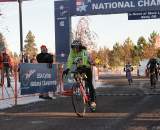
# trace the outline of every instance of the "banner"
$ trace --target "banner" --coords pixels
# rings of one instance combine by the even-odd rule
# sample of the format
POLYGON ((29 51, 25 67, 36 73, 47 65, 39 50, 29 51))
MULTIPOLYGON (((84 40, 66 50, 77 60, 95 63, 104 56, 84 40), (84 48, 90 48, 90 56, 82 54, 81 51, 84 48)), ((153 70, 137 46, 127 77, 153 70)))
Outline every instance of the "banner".
POLYGON ((54 64, 52 64, 52 68, 50 68, 49 69, 48 64, 43 63, 35 64, 25 63, 20 65, 20 73, 21 93, 22 95, 29 94, 39 93, 43 92, 56 91, 57 82, 56 79, 56 74, 57 76, 56 69, 56 65, 54 64))
POLYGON ((0 2, 13 2, 18 0, 0 0, 0 2))
MULTIPOLYGON (((0 2, 13 2, 17 1, 18 3, 18 0, 0 0, 0 2)), ((21 0, 24 1, 31 1, 29 0, 21 0)))
POLYGON ((132 12, 128 13, 128 20, 135 20, 148 19, 155 19, 160 18, 160 11, 158 10, 154 11, 144 11, 132 12))
POLYGON ((90 15, 107 14, 124 13, 139 11, 144 11, 159 10, 160 8, 160 0, 71 0, 71 15, 80 15, 78 16, 86 15, 90 15))
POLYGON ((56 61, 59 62, 66 62, 67 60, 68 54, 69 56, 70 46, 70 18, 71 20, 70 15, 69 1, 55 1, 55 41, 56 45, 55 43, 56 49, 56 61))

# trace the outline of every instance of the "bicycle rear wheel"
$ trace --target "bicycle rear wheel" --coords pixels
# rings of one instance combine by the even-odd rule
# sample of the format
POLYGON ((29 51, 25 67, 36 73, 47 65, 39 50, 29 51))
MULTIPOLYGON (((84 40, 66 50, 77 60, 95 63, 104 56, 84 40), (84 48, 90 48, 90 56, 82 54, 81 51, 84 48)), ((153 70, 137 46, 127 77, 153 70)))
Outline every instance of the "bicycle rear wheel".
POLYGON ((83 95, 80 91, 79 84, 74 84, 72 88, 72 93, 73 91, 72 98, 72 104, 75 112, 79 117, 83 117, 85 115, 86 109, 87 106, 83 97, 83 95))

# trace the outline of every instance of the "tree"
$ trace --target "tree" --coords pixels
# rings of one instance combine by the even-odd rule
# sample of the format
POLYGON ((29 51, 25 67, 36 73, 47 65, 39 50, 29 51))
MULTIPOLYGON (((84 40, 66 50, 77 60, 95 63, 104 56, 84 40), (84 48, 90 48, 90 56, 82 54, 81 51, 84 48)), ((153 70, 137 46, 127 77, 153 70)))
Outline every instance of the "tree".
POLYGON ((97 57, 100 61, 100 64, 103 65, 107 65, 108 67, 108 63, 109 57, 108 58, 109 53, 109 49, 105 47, 104 48, 100 48, 98 52, 97 57))
POLYGON ((139 62, 143 57, 144 49, 147 45, 147 43, 146 39, 142 36, 138 38, 137 45, 134 45, 132 55, 132 63, 135 65, 137 65, 139 62))
POLYGON ((113 47, 113 52, 111 53, 113 53, 112 57, 113 55, 114 66, 118 67, 119 66, 123 64, 122 60, 123 62, 123 57, 124 53, 123 55, 123 49, 121 45, 117 42, 116 42, 113 47))
POLYGON ((24 47, 24 54, 29 55, 29 58, 33 58, 36 54, 37 56, 38 49, 36 47, 35 40, 35 36, 31 33, 33 32, 29 31, 26 37, 25 42, 26 43, 24 47))
POLYGON ((154 31, 150 34, 150 37, 148 38, 149 42, 149 44, 154 45, 155 45, 156 41, 156 37, 158 36, 158 33, 154 31))
POLYGON ((132 62, 133 53, 134 47, 134 45, 131 39, 128 37, 125 41, 123 45, 123 46, 124 55, 123 53, 124 61, 125 62, 129 61, 132 62))
POLYGON ((158 33, 154 31, 150 34, 150 37, 148 39, 149 42, 148 42, 147 46, 144 47, 143 58, 150 58, 154 56, 157 56, 157 50, 155 45, 156 41, 156 37, 158 36, 158 33))
POLYGON ((6 42, 4 37, 2 33, 0 33, 0 52, 3 50, 6 45, 6 42))
POLYGON ((76 31, 74 33, 73 39, 78 39, 82 41, 83 45, 87 47, 89 51, 91 51, 95 49, 96 48, 95 41, 97 37, 96 33, 92 31, 91 30, 89 27, 89 19, 87 17, 83 17, 79 20, 76 31))

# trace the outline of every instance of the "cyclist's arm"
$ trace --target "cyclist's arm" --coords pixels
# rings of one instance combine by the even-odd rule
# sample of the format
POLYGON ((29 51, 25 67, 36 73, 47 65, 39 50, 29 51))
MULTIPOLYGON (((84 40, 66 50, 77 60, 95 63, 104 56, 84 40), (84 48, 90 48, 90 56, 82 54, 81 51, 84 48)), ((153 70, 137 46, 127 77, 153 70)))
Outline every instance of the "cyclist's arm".
POLYGON ((83 50, 82 55, 82 62, 84 66, 90 66, 91 64, 90 65, 90 60, 88 52, 85 50, 83 50))
POLYGON ((73 51, 71 50, 68 57, 67 62, 67 68, 70 69, 71 69, 71 68, 73 64, 73 51))
POLYGON ((151 60, 149 60, 146 66, 147 68, 148 69, 149 69, 150 61, 151 60))

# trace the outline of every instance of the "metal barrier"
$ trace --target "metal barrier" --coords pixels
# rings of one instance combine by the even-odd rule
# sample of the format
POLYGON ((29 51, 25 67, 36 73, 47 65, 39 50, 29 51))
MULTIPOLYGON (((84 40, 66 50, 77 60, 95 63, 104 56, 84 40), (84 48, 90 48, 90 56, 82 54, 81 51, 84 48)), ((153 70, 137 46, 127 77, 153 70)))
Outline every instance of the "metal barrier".
MULTIPOLYGON (((21 95, 20 91, 21 91, 19 79, 18 74, 19 76, 19 72, 16 70, 18 70, 17 65, 13 72, 11 76, 10 74, 11 80, 11 87, 7 87, 6 75, 1 75, 2 80, 2 84, 0 88, 0 105, 3 100, 3 103, 8 101, 13 102, 9 104, 16 105, 18 104, 18 99, 24 98, 27 97, 31 97, 35 96, 34 97, 39 95, 39 93, 32 94, 26 95, 21 95)), ((54 92, 50 92, 50 94, 56 94, 61 95, 63 92, 63 84, 62 80, 63 66, 62 64, 57 63, 56 66, 57 66, 57 70, 58 70, 56 75, 57 79, 56 78, 57 82, 57 91, 53 93, 54 92)))
MULTIPOLYGON (((19 79, 18 64, 14 69, 12 74, 11 77, 11 86, 9 89, 6 84, 7 84, 5 76, 6 75, 2 76, 3 80, 2 78, 3 83, 2 81, 2 86, 0 88, 0 104, 3 100, 3 102, 11 102, 10 105, 11 106, 19 104, 18 99, 33 97, 36 97, 40 94, 38 93, 26 95, 21 95, 20 91, 21 91, 19 79)), ((62 64, 56 63, 57 69, 58 70, 56 75, 57 79, 56 78, 57 84, 57 91, 53 93, 54 92, 50 92, 50 94, 56 95, 60 96, 63 95, 67 96, 70 95, 71 92, 69 88, 67 91, 64 87, 63 77, 62 79, 62 77, 64 64, 62 64)), ((93 68, 93 83, 95 86, 95 82, 97 79, 97 69, 95 68, 93 68)))

